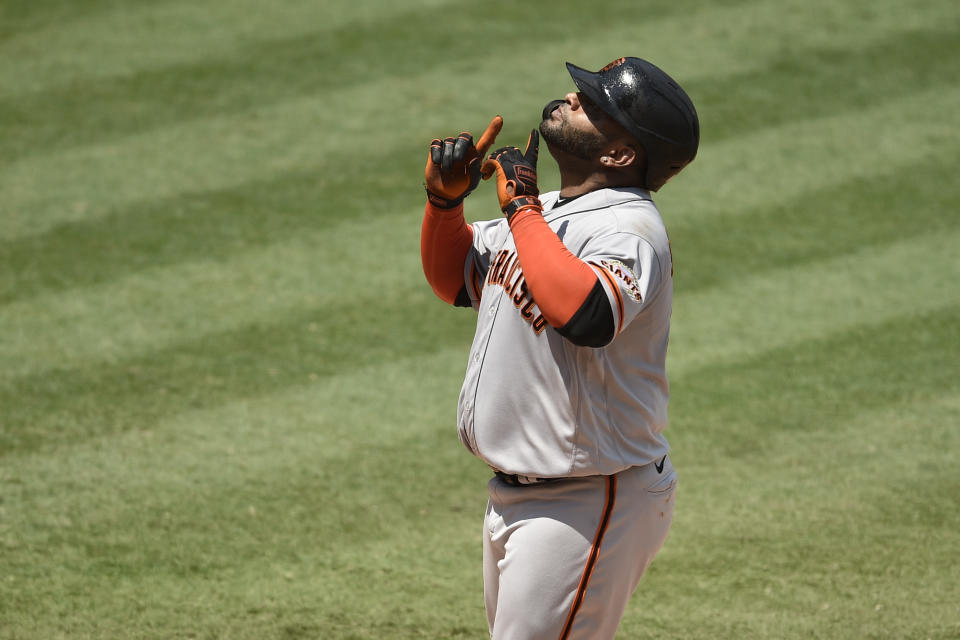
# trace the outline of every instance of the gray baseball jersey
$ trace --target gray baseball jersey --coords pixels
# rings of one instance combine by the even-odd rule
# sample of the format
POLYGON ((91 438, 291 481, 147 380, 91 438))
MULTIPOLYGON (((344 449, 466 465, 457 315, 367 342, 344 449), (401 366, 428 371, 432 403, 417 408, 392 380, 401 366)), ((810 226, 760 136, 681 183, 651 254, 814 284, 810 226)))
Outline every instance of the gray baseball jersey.
POLYGON ((557 207, 558 191, 541 195, 545 219, 567 248, 596 271, 606 292, 616 325, 614 340, 602 348, 580 347, 561 336, 546 322, 527 289, 511 232, 505 219, 473 223, 473 245, 465 263, 465 282, 474 307, 480 314, 458 407, 458 424, 461 443, 496 470, 533 477, 569 477, 613 474, 630 467, 645 465, 666 455, 670 447, 662 434, 667 422, 668 384, 665 365, 672 301, 672 258, 665 226, 647 191, 633 188, 598 189, 557 207))

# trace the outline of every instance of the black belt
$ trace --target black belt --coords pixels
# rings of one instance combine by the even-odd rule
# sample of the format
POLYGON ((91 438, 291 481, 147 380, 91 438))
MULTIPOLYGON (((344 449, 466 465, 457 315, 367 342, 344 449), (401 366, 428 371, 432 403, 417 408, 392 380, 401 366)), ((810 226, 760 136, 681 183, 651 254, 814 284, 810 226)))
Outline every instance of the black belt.
POLYGON ((523 486, 529 486, 558 481, 564 478, 541 478, 515 474, 508 474, 498 470, 494 470, 495 476, 507 484, 518 487, 523 486))
MULTIPOLYGON (((566 479, 562 477, 550 478, 543 478, 514 474, 509 474, 496 469, 492 469, 497 477, 507 484, 518 487, 523 486, 529 486, 558 481, 566 479)), ((660 460, 653 463, 658 473, 662 473, 667 456, 665 455, 660 460)))

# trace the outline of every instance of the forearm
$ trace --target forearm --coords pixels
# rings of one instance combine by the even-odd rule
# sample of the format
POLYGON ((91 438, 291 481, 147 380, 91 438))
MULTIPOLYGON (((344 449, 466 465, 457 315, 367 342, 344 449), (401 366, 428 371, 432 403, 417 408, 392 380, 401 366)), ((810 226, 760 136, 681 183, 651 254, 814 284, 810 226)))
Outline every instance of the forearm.
POLYGON ((511 228, 526 283, 545 319, 556 328, 564 326, 582 305, 598 281, 595 272, 584 262, 572 254, 548 225, 540 212, 534 209, 526 209, 519 212, 511 221, 511 228))
POLYGON ((586 263, 572 253, 549 226, 538 209, 531 208, 520 211, 509 221, 527 288, 547 322, 575 344, 594 347, 603 346, 613 338, 614 324, 613 313, 596 272, 586 263))
POLYGON ((546 321, 560 334, 578 346, 601 347, 609 343, 615 335, 614 314, 603 285, 591 267, 568 250, 543 217, 536 172, 539 144, 539 132, 535 129, 530 133, 524 153, 515 147, 504 147, 492 153, 482 167, 483 176, 496 176, 498 200, 512 232, 526 286, 546 321))
POLYGON ((435 294, 449 304, 454 304, 464 286, 464 267, 467 256, 472 245, 473 233, 472 228, 465 222, 462 205, 449 209, 441 209, 427 202, 421 232, 421 260, 424 273, 435 294))

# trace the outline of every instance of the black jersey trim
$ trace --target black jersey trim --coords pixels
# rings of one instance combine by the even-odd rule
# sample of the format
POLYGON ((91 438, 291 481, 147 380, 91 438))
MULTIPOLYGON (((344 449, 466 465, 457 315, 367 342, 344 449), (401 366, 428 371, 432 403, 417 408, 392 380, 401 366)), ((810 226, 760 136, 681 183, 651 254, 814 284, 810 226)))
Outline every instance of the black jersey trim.
POLYGON ((578 346, 597 347, 602 347, 610 343, 614 337, 615 327, 615 318, 605 291, 599 279, 594 286, 580 307, 565 325, 557 329, 560 334, 578 346))
POLYGON ((465 284, 458 293, 456 298, 454 302, 454 306, 459 307, 472 307, 472 302, 465 284))

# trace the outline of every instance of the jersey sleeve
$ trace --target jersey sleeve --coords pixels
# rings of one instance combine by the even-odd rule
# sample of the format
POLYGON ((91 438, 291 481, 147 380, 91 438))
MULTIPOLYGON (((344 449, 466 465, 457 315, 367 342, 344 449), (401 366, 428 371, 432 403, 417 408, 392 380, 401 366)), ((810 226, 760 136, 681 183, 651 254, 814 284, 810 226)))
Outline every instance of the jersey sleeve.
POLYGON ((581 254, 581 258, 594 269, 598 276, 614 315, 615 324, 614 337, 636 318, 656 295, 672 273, 672 260, 668 242, 664 242, 665 247, 659 251, 654 247, 654 243, 639 234, 620 232, 592 240, 581 254))
POLYGON ((529 209, 515 213, 510 224, 527 287, 547 322, 563 336, 578 346, 600 347, 606 345, 613 337, 614 322, 603 288, 598 276, 589 265, 572 253, 546 221, 539 210, 529 209))
POLYGON ((475 222, 470 225, 472 229, 472 245, 467 253, 463 268, 463 277, 470 304, 463 306, 471 306, 476 310, 479 306, 485 279, 489 270, 494 247, 500 246, 509 230, 505 219, 500 219, 475 222))

